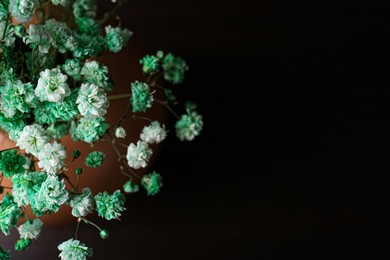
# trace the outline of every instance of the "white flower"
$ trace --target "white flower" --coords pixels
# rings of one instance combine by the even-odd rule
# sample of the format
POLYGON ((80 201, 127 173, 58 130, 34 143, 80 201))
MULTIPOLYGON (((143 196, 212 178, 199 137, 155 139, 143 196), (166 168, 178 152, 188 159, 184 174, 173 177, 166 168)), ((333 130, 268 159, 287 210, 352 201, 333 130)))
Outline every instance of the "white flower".
POLYGON ((126 136, 126 130, 122 127, 117 127, 115 130, 115 134, 116 138, 125 138, 126 136))
POLYGON ((141 140, 142 140, 150 144, 157 143, 159 143, 165 139, 167 135, 167 132, 164 125, 161 126, 159 122, 157 121, 153 121, 149 126, 145 126, 142 131, 140 135, 141 140))
POLYGON ((38 83, 35 92, 36 96, 38 97, 40 101, 61 102, 63 101, 63 99, 71 94, 71 91, 66 81, 68 77, 61 73, 60 69, 56 68, 51 69, 47 69, 41 72, 40 73, 40 78, 38 79, 38 83))
POLYGON ((31 125, 25 126, 21 132, 16 144, 18 146, 22 149, 23 149, 28 153, 30 153, 36 156, 47 142, 49 141, 49 139, 44 129, 41 125, 35 124, 31 125))
POLYGON ((81 85, 76 102, 78 104, 78 108, 81 114, 82 115, 88 117, 97 117, 102 116, 106 114, 109 103, 105 91, 97 86, 89 83, 85 83, 81 85))
POLYGON ((28 221, 22 225, 18 227, 18 231, 20 235, 20 238, 27 239, 36 239, 39 235, 40 234, 43 223, 40 219, 36 218, 31 222, 28 221))
POLYGON ((138 141, 136 145, 132 143, 129 145, 126 157, 128 161, 128 165, 134 169, 145 168, 153 152, 148 143, 142 141, 138 141))
POLYGON ((73 196, 70 201, 70 205, 72 208, 72 215, 75 217, 84 217, 88 214, 93 210, 93 206, 94 200, 92 192, 90 188, 87 187, 82 189, 82 194, 73 196))
POLYGON ((44 145, 42 149, 37 156, 38 160, 39 158, 38 166, 48 173, 50 173, 54 174, 60 169, 64 166, 64 160, 66 157, 66 153, 65 148, 62 144, 55 142, 51 143, 48 143, 44 145))
POLYGON ((93 253, 93 249, 88 247, 83 243, 78 240, 70 239, 58 245, 58 248, 61 252, 59 256, 62 260, 84 260, 88 257, 92 257, 93 253))

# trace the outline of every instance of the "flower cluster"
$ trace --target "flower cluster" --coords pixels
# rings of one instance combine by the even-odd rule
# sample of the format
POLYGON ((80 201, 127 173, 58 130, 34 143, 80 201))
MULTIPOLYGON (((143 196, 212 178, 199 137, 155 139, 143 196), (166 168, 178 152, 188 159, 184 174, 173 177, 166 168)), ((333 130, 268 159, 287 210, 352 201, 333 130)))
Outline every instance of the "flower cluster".
MULTIPOLYGON (((145 78, 129 82, 126 93, 115 95, 109 93, 116 87, 107 67, 98 58, 106 52, 118 53, 125 47, 133 34, 130 30, 114 23, 118 18, 117 13, 126 0, 112 1, 112 10, 98 17, 97 0, 0 0, 0 130, 15 142, 17 146, 0 151, 0 194, 5 193, 0 202, 0 230, 7 236, 14 227, 21 235, 14 245, 15 250, 24 250, 38 238, 44 224, 40 217, 47 214, 56 214, 65 204, 70 206, 77 225, 75 237, 58 245, 60 259, 85 259, 92 256, 92 249, 77 239, 78 226, 82 223, 89 224, 99 229, 101 238, 108 238, 108 231, 99 227, 89 219, 94 211, 99 217, 109 220, 119 220, 125 210, 126 194, 143 191, 150 196, 156 195, 162 188, 162 176, 154 170, 141 176, 137 171, 141 169, 147 169, 156 146, 165 140, 170 133, 169 126, 149 116, 148 111, 156 105, 171 112, 176 121, 173 127, 177 138, 182 141, 191 141, 202 132, 203 120, 193 102, 180 103, 173 93, 174 87, 183 82, 188 65, 181 57, 161 51, 147 55, 139 61, 145 78), (96 150, 94 144, 99 142, 109 142, 118 158, 117 173, 126 176, 129 180, 118 185, 118 189, 111 194, 106 191, 94 194, 89 186, 81 187, 79 182, 85 166, 99 169, 104 163, 107 151, 96 150), (111 103, 118 99, 127 99, 128 105, 123 114, 114 120, 115 124, 110 125, 106 117, 111 103), (65 137, 75 142, 84 142, 90 144, 91 150, 86 154, 83 163, 79 158, 81 154, 79 150, 70 151, 63 141, 65 137), (134 132, 124 120, 140 120, 145 123, 136 140, 128 143, 124 141, 128 132, 134 132), (69 171, 69 164, 81 163, 74 172, 69 171), (12 181, 12 187, 3 186, 2 181, 6 178, 12 181), (77 178, 74 184, 70 178, 72 174, 77 178), (182 114, 176 112, 183 103, 182 114), (24 213, 32 210, 32 215, 24 213)), ((0 248, 0 259, 10 259, 10 250, 0 248)))

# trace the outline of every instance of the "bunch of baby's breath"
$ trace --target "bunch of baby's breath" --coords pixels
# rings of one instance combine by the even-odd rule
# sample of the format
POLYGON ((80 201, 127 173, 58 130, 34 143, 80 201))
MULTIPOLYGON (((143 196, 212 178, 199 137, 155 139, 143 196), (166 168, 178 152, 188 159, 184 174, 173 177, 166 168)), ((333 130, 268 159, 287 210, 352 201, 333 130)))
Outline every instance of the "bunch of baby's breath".
MULTIPOLYGON (((104 51, 120 52, 133 33, 114 22, 118 20, 117 14, 125 0, 115 1, 110 11, 98 17, 96 0, 0 0, 0 127, 17 146, 0 152, 0 192, 6 194, 0 205, 0 229, 6 236, 15 227, 21 236, 14 244, 15 250, 24 250, 39 236, 43 223, 40 217, 46 214, 55 214, 65 204, 70 205, 77 224, 75 236, 59 245, 61 259, 85 259, 93 254, 92 249, 77 239, 79 223, 91 224, 99 230, 101 238, 108 238, 108 232, 89 220, 88 215, 93 211, 106 220, 119 219, 125 208, 125 193, 133 193, 143 188, 149 196, 159 192, 162 182, 160 174, 154 171, 140 177, 136 171, 146 167, 153 153, 151 145, 163 142, 169 130, 159 121, 140 115, 156 105, 169 110, 177 119, 175 126, 176 135, 181 140, 191 140, 199 134, 203 126, 202 118, 197 112, 194 103, 187 102, 183 109, 185 113, 180 116, 172 109, 178 103, 168 83, 175 85, 181 83, 188 68, 184 60, 172 54, 159 51, 140 60, 145 79, 141 81, 129 82, 129 92, 117 95, 106 95, 115 87, 109 75, 108 68, 97 59, 104 51), (109 142, 118 157, 118 171, 128 177, 128 181, 122 184, 111 194, 105 192, 93 194, 89 187, 80 187, 78 181, 85 167, 101 167, 106 152, 92 149, 94 143, 103 141, 109 142), (123 120, 146 118, 138 142, 128 144, 121 142, 129 129, 124 129, 123 120), (71 158, 67 157, 67 147, 61 142, 64 136, 70 136, 75 141, 82 141, 91 144, 91 152, 87 154, 84 162, 79 162, 80 150, 73 150, 71 158), (128 98, 128 106, 115 124, 110 126, 105 117, 110 102, 120 98, 128 98), (68 171, 69 163, 81 163, 74 173, 68 171), (12 180, 12 188, 1 185, 4 177, 12 180), (72 183, 69 177, 72 173, 77 175, 77 183, 72 183), (117 145, 127 147, 127 153, 123 155, 117 145), (163 92, 164 99, 157 99, 156 92, 163 92), (165 80, 168 84, 158 85, 160 79, 165 80), (34 213, 27 215, 27 207, 34 213)), ((10 251, 0 247, 0 260, 10 258, 10 251)))

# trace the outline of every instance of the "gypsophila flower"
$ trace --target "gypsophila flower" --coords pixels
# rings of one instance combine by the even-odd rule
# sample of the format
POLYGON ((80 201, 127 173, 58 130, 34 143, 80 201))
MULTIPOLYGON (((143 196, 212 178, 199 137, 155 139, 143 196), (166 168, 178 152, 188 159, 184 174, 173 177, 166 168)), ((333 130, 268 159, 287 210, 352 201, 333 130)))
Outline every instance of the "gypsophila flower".
POLYGON ((162 179, 160 175, 156 172, 155 171, 150 174, 144 175, 141 180, 141 184, 147 192, 147 193, 149 196, 153 196, 157 194, 160 190, 163 184, 162 183, 162 179))
POLYGON ((105 157, 105 153, 98 151, 94 151, 90 153, 89 153, 85 160, 85 164, 90 167, 98 167, 102 165, 105 157))
POLYGON ((108 74, 108 70, 106 66, 102 65, 98 62, 98 61, 95 60, 84 63, 84 64, 81 70, 81 75, 84 76, 84 81, 105 89, 111 89, 109 79, 107 75, 108 74))
POLYGON ((139 185, 131 180, 127 181, 123 186, 123 188, 126 193, 134 193, 139 191, 139 185))
POLYGON ((132 37, 132 32, 127 29, 122 29, 119 27, 114 28, 110 25, 109 25, 105 27, 106 36, 105 37, 106 42, 109 50, 115 53, 119 52, 127 43, 130 37, 131 35, 132 37))
POLYGON ((105 118, 103 117, 90 118, 82 117, 79 121, 77 125, 73 130, 71 126, 70 131, 72 135, 72 138, 76 140, 80 140, 84 141, 88 143, 91 143, 96 141, 105 133, 109 126, 106 122, 105 118))
POLYGON ((128 147, 127 154, 126 156, 128 163, 129 166, 135 169, 144 168, 147 166, 149 160, 152 155, 153 152, 148 143, 142 141, 138 141, 136 146, 133 142, 128 147))
POLYGON ((43 182, 36 195, 36 200, 32 204, 32 208, 39 214, 37 215, 52 211, 57 212, 61 206, 67 201, 69 194, 65 187, 64 180, 59 180, 58 176, 53 175, 49 175, 45 181, 43 182))
POLYGON ((162 67, 164 71, 164 79, 173 84, 178 84, 182 82, 184 78, 184 72, 188 70, 188 66, 184 60, 180 57, 175 56, 171 53, 168 53, 164 58, 162 63, 162 67))
POLYGON ((147 55, 140 60, 140 64, 142 64, 142 69, 145 74, 157 72, 159 67, 159 63, 160 59, 153 55, 147 55))
POLYGON ((39 159, 38 166, 42 168, 45 172, 54 174, 60 169, 64 166, 64 161, 66 157, 66 154, 65 147, 61 144, 55 141, 56 142, 45 144, 39 153, 38 152, 37 158, 39 159))
POLYGON ((106 192, 97 194, 95 197, 96 205, 96 210, 99 216, 108 220, 117 219, 121 216, 121 212, 122 212, 127 209, 124 206, 126 199, 124 195, 118 190, 117 190, 111 195, 110 195, 106 192))
POLYGON ((11 258, 11 255, 10 250, 4 251, 2 247, 0 247, 0 260, 7 260, 11 258))
POLYGON ((187 114, 182 115, 180 119, 175 123, 176 133, 177 137, 182 141, 186 140, 189 141, 193 140, 195 137, 199 135, 203 127, 203 123, 202 116, 200 115, 195 111, 193 111, 187 110, 187 114))
POLYGON ((115 130, 115 137, 118 138, 125 138, 126 136, 126 130, 122 127, 117 127, 115 130))
POLYGON ((41 125, 35 124, 31 125, 25 126, 20 134, 18 139, 16 145, 23 149, 28 153, 30 153, 34 155, 37 155, 43 147, 49 140, 48 136, 46 134, 44 129, 41 125))
POLYGON ((67 83, 67 76, 61 73, 60 69, 55 68, 53 69, 47 69, 41 72, 35 92, 36 96, 38 97, 40 101, 61 102, 63 99, 71 94, 71 91, 67 83))
POLYGON ((144 127, 140 135, 141 140, 142 140, 150 144, 156 143, 160 143, 162 141, 166 138, 167 134, 165 127, 165 125, 161 125, 159 121, 154 121, 149 125, 144 127))
POLYGON ((92 257, 93 253, 93 252, 92 248, 87 247, 86 245, 75 239, 70 239, 58 245, 58 248, 61 252, 59 256, 62 260, 84 260, 88 257, 92 257))
POLYGON ((79 59, 67 59, 63 65, 62 66, 63 71, 69 76, 77 80, 80 78, 81 67, 82 67, 81 63, 79 59))
POLYGON ((27 35, 23 37, 23 41, 30 46, 31 49, 38 49, 39 51, 40 52, 45 54, 48 53, 49 49, 51 45, 52 39, 42 24, 38 24, 38 25, 31 24, 28 28, 27 33, 27 35))
POLYGON ((9 234, 11 229, 17 224, 17 222, 23 215, 22 209, 14 202, 13 197, 13 196, 8 193, 7 193, 5 197, 3 199, 0 204, 0 229, 5 235, 9 234))
POLYGON ((86 83, 81 85, 78 96, 76 102, 78 105, 78 109, 83 116, 90 117, 97 117, 102 116, 106 114, 109 103, 108 99, 107 99, 105 91, 97 86, 89 83, 86 83))
POLYGON ((92 17, 96 16, 97 7, 96 2, 96 0, 75 0, 74 4, 73 5, 73 12, 76 18, 81 17, 92 17))
POLYGON ((60 5, 65 6, 69 5, 70 1, 71 0, 52 0, 50 1, 54 4, 52 5, 60 5))
POLYGON ((154 100, 152 93, 150 92, 150 88, 148 84, 146 83, 135 81, 137 82, 131 83, 131 85, 132 95, 130 99, 130 101, 132 105, 132 111, 135 112, 145 112, 147 108, 151 107, 154 100))
POLYGON ((10 178, 12 175, 24 173, 25 169, 24 166, 26 162, 26 160, 24 156, 18 154, 16 149, 14 149, 10 150, 4 151, 0 153, 0 171, 3 172, 3 173, 6 178, 10 178))
POLYGON ((0 87, 0 108, 5 117, 13 117, 18 112, 25 113, 29 113, 32 108, 36 107, 37 103, 37 98, 34 93, 34 89, 32 83, 23 83, 19 80, 12 81, 8 80, 5 85, 0 87))
POLYGON ((68 122, 58 122, 51 124, 47 127, 46 132, 49 136, 55 139, 59 139, 65 136, 69 133, 70 125, 70 123, 68 122))
POLYGON ((12 192, 13 197, 14 195, 14 200, 19 207, 23 205, 24 206, 28 206, 31 202, 35 200, 37 189, 38 191, 42 184, 46 179, 48 175, 44 172, 33 171, 27 173, 14 175, 12 178, 13 187, 12 192))
POLYGON ((27 22, 31 20, 35 12, 35 11, 39 4, 38 0, 10 0, 9 6, 9 10, 12 16, 21 23, 23 23, 27 22))
POLYGON ((94 204, 94 200, 92 192, 90 188, 87 187, 82 189, 82 194, 78 195, 72 195, 70 199, 69 203, 72 208, 72 215, 75 217, 84 217, 90 213, 93 209, 94 204))
POLYGON ((40 219, 36 218, 33 220, 29 220, 27 221, 23 224, 18 227, 18 231, 20 235, 21 238, 26 239, 37 239, 41 231, 43 223, 40 219))
POLYGON ((54 19, 50 19, 45 21, 44 27, 47 32, 50 33, 52 40, 51 44, 52 42, 53 47, 57 48, 60 53, 64 53, 68 50, 70 51, 74 51, 78 46, 78 41, 76 33, 71 30, 65 23, 57 21, 54 19))

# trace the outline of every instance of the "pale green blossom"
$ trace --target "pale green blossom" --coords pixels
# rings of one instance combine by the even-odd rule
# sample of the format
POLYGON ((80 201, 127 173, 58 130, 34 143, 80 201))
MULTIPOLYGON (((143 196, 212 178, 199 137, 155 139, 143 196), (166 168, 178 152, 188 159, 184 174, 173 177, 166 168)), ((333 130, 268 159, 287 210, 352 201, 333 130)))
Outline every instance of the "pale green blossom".
POLYGON ((187 110, 187 114, 182 115, 180 119, 175 123, 177 137, 182 141, 186 140, 189 141, 193 140, 195 137, 199 135, 203 127, 203 120, 201 115, 200 115, 195 111, 187 110))
POLYGON ((111 195, 110 195, 106 192, 97 194, 95 197, 96 205, 96 210, 99 216, 108 220, 117 219, 121 218, 120 217, 122 212, 127 209, 124 206, 126 199, 124 195, 118 190, 117 190, 111 195))
POLYGON ((133 83, 131 83, 132 97, 131 95, 130 101, 132 105, 132 111, 135 112, 144 112, 149 108, 151 107, 154 100, 152 93, 150 91, 150 86, 146 83, 136 81, 133 83))
POLYGON ((9 10, 12 16, 21 23, 24 23, 29 21, 32 19, 36 9, 39 5, 39 4, 38 0, 10 0, 9 6, 9 10))
POLYGON ((118 138, 125 138, 126 136, 126 130, 122 127, 117 127, 115 130, 115 137, 118 138))
POLYGON ((103 89, 95 85, 89 83, 85 83, 81 85, 76 102, 78 105, 78 109, 83 116, 90 117, 97 117, 102 116, 106 114, 109 103, 106 93, 103 89))
POLYGON ((13 187, 12 192, 14 199, 18 206, 27 206, 31 203, 29 202, 34 199, 36 195, 36 192, 42 184, 46 179, 48 175, 44 172, 33 171, 35 172, 31 172, 22 174, 13 175, 12 179, 13 187))
POLYGON ((84 217, 90 213, 93 209, 94 203, 94 198, 91 189, 87 187, 86 187, 82 189, 82 194, 78 195, 75 195, 71 196, 69 203, 72 208, 72 215, 75 217, 84 217))
POLYGON ((32 108, 36 107, 38 101, 34 93, 34 89, 32 83, 23 83, 19 80, 12 81, 8 80, 5 86, 0 87, 0 108, 5 117, 13 117, 18 111, 24 113, 29 113, 32 108))
POLYGON ((167 132, 165 128, 165 125, 161 125, 159 121, 154 121, 149 125, 144 127, 140 135, 141 140, 142 140, 150 144, 157 143, 159 143, 165 139, 167 135, 167 132))
POLYGON ((60 69, 56 68, 51 69, 47 69, 41 72, 35 92, 36 96, 38 97, 40 101, 61 102, 63 101, 63 99, 71 94, 71 91, 67 83, 67 76, 61 73, 60 69))
POLYGON ((41 213, 51 212, 52 211, 57 212, 63 204, 67 201, 69 194, 65 187, 64 180, 59 180, 58 176, 52 175, 48 175, 47 179, 43 182, 41 186, 37 192, 35 201, 32 205, 36 212, 41 213))
POLYGON ((129 39, 132 34, 132 32, 125 28, 123 29, 119 27, 114 28, 110 25, 109 25, 105 27, 106 36, 105 37, 106 43, 108 47, 109 50, 116 53, 120 51, 127 43, 129 39))
POLYGON ((65 6, 69 5, 71 1, 69 0, 51 0, 52 4, 55 5, 60 5, 65 6))
POLYGON ((111 84, 109 79, 107 75, 108 75, 108 69, 105 65, 101 65, 98 61, 95 60, 84 63, 80 75, 84 76, 84 81, 105 89, 109 89, 111 88, 110 84, 111 84))
POLYGON ((95 17, 96 15, 97 9, 97 5, 96 0, 75 0, 74 4, 73 5, 73 11, 74 15, 76 18, 81 17, 95 17))
POLYGON ((31 125, 29 125, 25 126, 19 135, 16 145, 23 149, 28 153, 30 153, 34 155, 37 155, 41 150, 46 143, 48 143, 49 139, 44 129, 41 125, 35 124, 31 125))
POLYGON ((52 39, 48 32, 47 32, 42 24, 38 24, 38 25, 31 24, 28 28, 27 33, 27 35, 23 37, 23 41, 27 44, 29 44, 31 49, 36 49, 36 48, 42 53, 46 54, 49 50, 51 45, 52 39))
POLYGON ((31 220, 26 221, 26 222, 18 227, 18 231, 20 235, 21 238, 26 239, 37 239, 41 231, 43 223, 40 219, 36 218, 35 219, 31 221, 31 220))
POLYGON ((160 190, 163 184, 162 183, 162 179, 160 175, 156 172, 155 171, 150 174, 144 175, 141 180, 141 184, 146 191, 149 196, 153 196, 157 194, 160 190))
POLYGON ((129 166, 135 169, 144 168, 146 167, 151 157, 153 152, 148 143, 142 141, 138 141, 136 145, 132 142, 128 147, 127 154, 126 156, 128 163, 129 166))
POLYGON ((45 30, 49 33, 52 39, 52 45, 56 48, 57 48, 60 53, 64 53, 68 50, 71 51, 75 50, 78 46, 78 43, 77 34, 68 27, 65 23, 57 21, 54 19, 50 19, 45 22, 44 26, 45 30))
POLYGON ((14 202, 13 197, 13 196, 8 193, 6 195, 0 203, 0 229, 5 235, 9 235, 9 234, 11 230, 17 223, 17 222, 23 215, 22 209, 14 202))
POLYGON ((70 131, 74 140, 81 140, 90 143, 97 141, 102 135, 104 135, 109 126, 106 122, 105 118, 103 117, 90 118, 82 117, 78 122, 77 126, 76 127, 74 123, 71 127, 70 131))
POLYGON ((45 144, 39 153, 38 152, 37 158, 39 159, 38 166, 42 168, 45 172, 49 173, 54 174, 65 165, 64 161, 66 157, 66 154, 65 147, 61 144, 55 141, 56 142, 45 144))
POLYGON ((58 246, 58 248, 61 252, 59 256, 62 260, 84 260, 88 257, 92 257, 93 253, 93 252, 92 248, 87 247, 86 245, 82 243, 78 240, 72 238, 62 243, 58 246))

